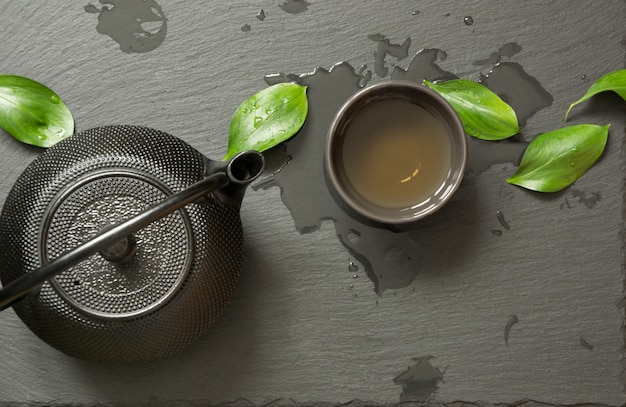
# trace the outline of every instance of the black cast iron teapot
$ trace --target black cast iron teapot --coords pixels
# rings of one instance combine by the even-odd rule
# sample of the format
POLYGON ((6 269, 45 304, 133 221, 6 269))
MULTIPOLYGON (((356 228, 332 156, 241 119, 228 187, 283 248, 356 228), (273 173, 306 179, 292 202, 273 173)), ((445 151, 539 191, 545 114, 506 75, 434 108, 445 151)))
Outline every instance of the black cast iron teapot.
POLYGON ((178 351, 201 335, 217 318, 226 306, 237 281, 242 261, 243 236, 239 210, 246 186, 260 175, 264 166, 263 156, 257 152, 243 152, 226 162, 211 161, 179 139, 157 130, 134 126, 109 126, 87 130, 62 141, 37 158, 23 173, 11 191, 0 215, 0 278, 4 287, 0 291, 0 310, 11 306, 28 327, 45 342, 70 355, 93 362, 123 364, 150 360, 178 351))

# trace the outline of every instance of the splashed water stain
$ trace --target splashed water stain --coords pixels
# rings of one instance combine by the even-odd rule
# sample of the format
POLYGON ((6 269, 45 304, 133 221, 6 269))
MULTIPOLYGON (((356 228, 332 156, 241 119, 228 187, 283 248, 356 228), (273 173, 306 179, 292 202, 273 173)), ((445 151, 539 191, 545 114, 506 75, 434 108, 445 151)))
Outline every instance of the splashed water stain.
POLYGON ((502 57, 511 57, 519 53, 523 49, 518 43, 514 42, 510 42, 505 44, 496 51, 490 54, 489 58, 474 61, 473 65, 477 66, 494 65, 501 62, 502 57))
POLYGON ((509 230, 511 229, 509 224, 507 222, 504 217, 504 215, 499 209, 496 213, 497 218, 499 222, 505 230, 509 230))
POLYGON ((524 126, 529 118, 540 110, 551 105, 553 101, 552 95, 546 91, 537 79, 526 73, 522 66, 516 63, 508 62, 503 62, 498 64, 485 75, 481 75, 480 82, 489 88, 497 94, 514 109, 518 117, 520 126, 524 126))
POLYGON ((427 401, 437 391, 440 382, 443 382, 444 372, 433 366, 430 361, 434 356, 422 356, 424 357, 413 358, 414 364, 393 379, 395 385, 402 385, 402 392, 400 395, 400 402, 413 401, 427 401))
POLYGON ((399 61, 407 57, 409 48, 412 40, 408 38, 401 44, 393 44, 383 35, 378 33, 367 36, 370 39, 378 43, 377 49, 375 53, 375 60, 374 71, 380 78, 388 76, 388 69, 385 65, 385 59, 387 55, 394 57, 399 61))
POLYGON ((580 337, 579 340, 580 345, 590 351, 592 351, 594 347, 590 344, 582 337, 580 337))
POLYGON ((310 3, 304 0, 286 0, 280 7, 282 10, 290 14, 296 14, 301 13, 307 10, 310 5, 310 3))
POLYGON ((122 51, 128 53, 145 53, 155 49, 164 41, 167 31, 167 20, 160 6, 153 0, 99 0, 102 6, 99 10, 95 5, 91 4, 84 7, 85 12, 98 14, 98 24, 96 28, 97 32, 108 36, 118 43, 122 51))
MULTIPOLYGON (((327 69, 317 67, 313 72, 304 74, 284 73, 267 75, 264 80, 270 85, 285 82, 296 82, 308 87, 309 114, 307 120, 297 136, 283 145, 280 169, 255 185, 253 189, 276 187, 281 188, 281 199, 290 212, 298 232, 304 234, 316 231, 324 220, 332 221, 339 241, 353 258, 359 262, 369 279, 373 282, 375 292, 380 294, 386 289, 396 289, 409 286, 418 275, 424 254, 423 237, 442 229, 441 222, 434 226, 425 221, 417 230, 403 231, 372 224, 349 209, 338 196, 328 180, 324 167, 324 147, 329 124, 343 103, 368 82, 372 71, 365 71, 366 65, 355 68, 344 62, 327 69)), ((508 162, 518 163, 528 143, 516 141, 488 142, 468 137, 469 149, 468 171, 475 177, 494 164, 508 162)), ((437 65, 437 61, 445 59, 447 53, 438 49, 424 49, 413 57, 407 69, 396 67, 391 75, 392 79, 402 79, 418 82, 457 78, 454 74, 446 71, 437 65)), ((467 206, 449 203, 446 208, 447 214, 446 219, 462 220, 467 212, 467 206)), ((461 196, 471 196, 473 187, 462 184, 457 193, 461 196)), ((514 70, 506 73, 514 78, 521 70, 514 70)))
POLYGON ((590 209, 594 208, 596 204, 600 202, 602 198, 600 192, 594 192, 587 194, 587 192, 581 191, 571 186, 570 191, 571 196, 578 200, 578 203, 583 205, 590 209))
POLYGON ((466 169, 466 176, 470 178, 478 175, 486 170, 495 164, 507 163, 511 163, 518 165, 524 152, 528 145, 528 142, 511 139, 502 140, 497 142, 481 140, 471 137, 467 137, 468 147, 468 157, 466 169))
POLYGON ((321 220, 332 220, 339 240, 353 257, 362 265, 365 272, 372 282, 377 293, 381 293, 388 288, 400 288, 408 286, 418 274, 420 262, 419 249, 416 243, 405 234, 368 225, 354 218, 329 186, 323 165, 325 140, 328 124, 342 104, 359 89, 365 74, 359 75, 353 67, 345 62, 334 66, 329 70, 318 68, 309 74, 299 75, 288 74, 268 75, 265 79, 269 85, 294 80, 303 85, 308 86, 309 115, 298 136, 287 143, 285 155, 291 157, 292 161, 270 179, 262 182, 262 189, 279 185, 283 202, 289 210, 295 222, 296 229, 301 233, 310 233, 320 228, 321 220), (392 254, 405 253, 405 256, 387 255, 390 250, 392 254), (302 182, 302 174, 306 174, 307 182, 302 182))
MULTIPOLYGON (((601 200, 602 196, 600 192, 592 192, 590 193, 576 189, 573 185, 569 189, 569 196, 573 198, 579 205, 583 205, 589 209, 593 209, 601 200)), ((559 206, 561 210, 566 209, 572 209, 573 207, 571 201, 566 196, 563 202, 559 206)))
POLYGON ((505 344, 508 345, 508 342, 510 333, 512 326, 518 323, 519 321, 517 316, 515 315, 510 315, 508 318, 505 328, 504 333, 505 344))

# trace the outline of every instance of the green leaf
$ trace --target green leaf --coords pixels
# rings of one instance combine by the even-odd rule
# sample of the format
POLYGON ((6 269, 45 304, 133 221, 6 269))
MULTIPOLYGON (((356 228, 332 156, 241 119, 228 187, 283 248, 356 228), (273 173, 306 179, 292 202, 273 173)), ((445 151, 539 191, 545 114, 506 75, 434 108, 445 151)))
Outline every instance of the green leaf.
POLYGON ((602 153, 606 144, 610 125, 602 126, 590 124, 582 124, 563 128, 540 135, 531 142, 524 153, 518 171, 506 182, 532 190, 542 192, 555 192, 566 188, 580 177, 595 163, 602 153))
POLYGON ((255 94, 242 103, 235 112, 231 120, 229 131, 228 150, 224 158, 226 160, 245 150, 255 150, 262 152, 286 140, 298 132, 305 120, 308 112, 308 103, 306 93, 307 87, 293 83, 281 83, 269 87, 255 94))
POLYGON ((514 110, 496 94, 486 87, 474 81, 459 79, 444 82, 434 83, 424 80, 424 84, 438 93, 446 99, 456 111, 461 120, 468 135, 485 140, 502 140, 519 133, 519 123, 514 110))
POLYGON ((587 91, 581 98, 570 105, 565 115, 565 121, 567 121, 569 114, 573 107, 589 99, 599 93, 607 91, 614 91, 626 101, 626 69, 622 70, 617 70, 604 75, 594 82, 587 91))
POLYGON ((56 93, 42 84, 24 77, 12 75, 0 75, 0 127, 18 140, 25 143, 41 147, 49 147, 74 133, 74 121, 72 115, 67 107, 56 93))

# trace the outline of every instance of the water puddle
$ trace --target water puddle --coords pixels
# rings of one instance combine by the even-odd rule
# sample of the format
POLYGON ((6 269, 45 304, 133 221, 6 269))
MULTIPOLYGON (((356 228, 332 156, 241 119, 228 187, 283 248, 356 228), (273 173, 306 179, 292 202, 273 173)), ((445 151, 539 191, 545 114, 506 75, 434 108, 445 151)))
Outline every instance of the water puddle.
POLYGON ((406 371, 397 376, 393 379, 394 384, 402 386, 402 392, 400 396, 400 402, 405 402, 416 401, 421 402, 428 401, 438 388, 440 383, 443 382, 444 374, 441 370, 433 366, 430 362, 433 356, 424 356, 413 359, 413 365, 408 367, 406 371))
MULTIPOLYGON (((425 255, 433 255, 432 248, 442 244, 436 241, 455 234, 445 230, 468 222, 472 208, 475 192, 471 179, 495 164, 511 162, 517 165, 527 143, 519 141, 488 142, 469 138, 468 182, 464 181, 454 197, 445 208, 409 232, 373 225, 351 212, 336 194, 325 173, 324 164, 324 149, 327 130, 336 112, 349 97, 367 84, 372 75, 365 65, 355 68, 347 63, 340 63, 328 69, 316 68, 313 72, 304 74, 284 73, 265 76, 266 83, 271 84, 294 81, 308 87, 309 115, 298 135, 286 143, 280 154, 278 169, 263 180, 253 186, 254 190, 280 187, 281 198, 293 218, 296 230, 302 234, 311 233, 320 228, 322 221, 332 221, 339 241, 362 268, 374 285, 374 289, 379 295, 386 289, 398 289, 410 285, 418 274, 425 255)), ((446 53, 439 49, 423 49, 414 55, 406 70, 395 66, 390 78, 415 81, 453 79, 456 75, 441 68, 437 62, 446 58, 446 53)), ((520 66, 512 64, 499 64, 483 79, 507 96, 510 91, 503 83, 505 76, 515 89, 534 80, 520 66)), ((445 238, 449 253, 455 253, 450 258, 460 256, 467 241, 466 236, 458 239, 445 238)), ((527 99, 526 118, 546 105, 546 97, 527 99)), ((405 45, 389 44, 395 51, 398 58, 403 57, 399 50, 405 45)), ((352 263, 349 269, 355 271, 356 263, 352 263)), ((448 257, 444 252, 436 256, 448 257)), ((446 266, 438 261, 439 266, 446 266)), ((512 97, 513 102, 519 101, 512 97)))
POLYGON ((84 10, 89 13, 98 14, 98 24, 96 28, 97 32, 108 36, 117 42, 124 53, 144 53, 156 49, 163 41, 167 32, 167 20, 160 6, 153 0, 100 0, 101 8, 91 4, 85 5, 84 10))

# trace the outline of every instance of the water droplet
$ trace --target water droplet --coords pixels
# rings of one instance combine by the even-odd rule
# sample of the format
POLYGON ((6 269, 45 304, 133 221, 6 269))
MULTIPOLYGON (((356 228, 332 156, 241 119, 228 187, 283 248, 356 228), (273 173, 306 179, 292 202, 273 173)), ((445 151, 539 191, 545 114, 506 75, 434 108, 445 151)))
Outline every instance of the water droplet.
POLYGON ((358 265, 354 262, 351 261, 348 266, 348 270, 351 272, 355 272, 359 270, 359 269, 358 265))
POLYGON ((574 161, 570 161, 569 165, 571 166, 569 167, 575 167, 575 162, 574 161))
POLYGON ((274 113, 274 110, 272 109, 267 109, 265 113, 266 113, 267 117, 268 116, 274 113))
POLYGON ((593 345, 589 344, 584 338, 580 337, 579 340, 580 345, 584 347, 585 348, 590 351, 594 349, 593 345))
POLYGON ((473 17, 469 16, 465 16, 463 22, 464 20, 465 25, 470 26, 474 23, 473 17))
POLYGON ((355 273, 353 276, 353 279, 357 279, 358 277, 357 273, 356 275, 355 273))
POLYGON ((303 12, 307 10, 310 3, 305 0, 286 0, 280 7, 281 9, 290 14, 297 14, 303 12))
POLYGON ((261 21, 263 21, 265 19, 266 15, 263 9, 261 9, 257 15, 256 17, 261 21))
POLYGON ((493 229, 492 231, 491 229, 491 233, 498 237, 502 236, 503 232, 502 231, 497 229, 493 229))
POLYGON ((451 13, 446 13, 445 12, 444 17, 450 17, 451 13))
POLYGON ((241 26, 241 31, 244 32, 249 32, 251 30, 251 26, 247 24, 243 24, 245 25, 241 26))
POLYGON ((587 75, 583 74, 581 77, 582 80, 587 80, 588 79, 587 75))
POLYGON ((256 128, 260 127, 263 122, 264 119, 263 118, 259 116, 256 116, 255 115, 253 124, 255 128, 256 128))
POLYGON ((38 139, 42 141, 47 139, 47 136, 43 134, 39 134, 37 137, 38 139))
POLYGON ((354 246, 358 244, 361 235, 360 234, 360 233, 354 230, 350 230, 348 234, 347 233, 347 238, 348 242, 354 246))
POLYGON ((60 98, 56 95, 52 95, 50 98, 51 102, 55 104, 58 104, 60 102, 60 98))
POLYGON ((420 13, 420 11, 413 11, 411 14, 414 16, 419 15, 420 13))
POLYGON ((362 88, 366 86, 369 81, 372 77, 372 72, 373 71, 369 70, 368 71, 362 74, 360 80, 359 78, 358 87, 361 88, 362 88))

